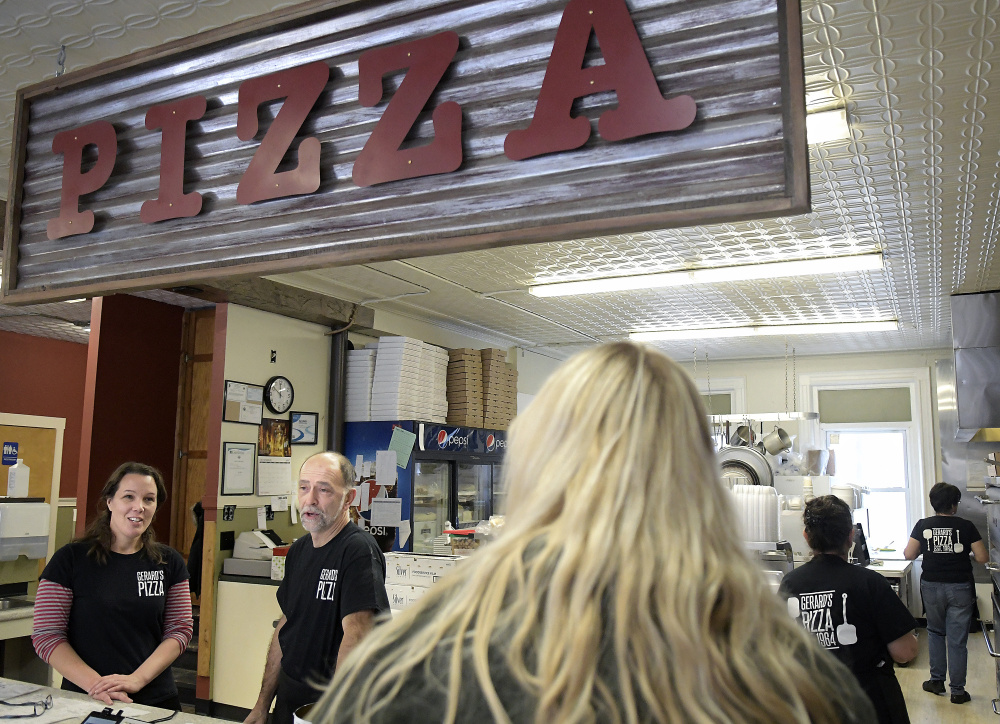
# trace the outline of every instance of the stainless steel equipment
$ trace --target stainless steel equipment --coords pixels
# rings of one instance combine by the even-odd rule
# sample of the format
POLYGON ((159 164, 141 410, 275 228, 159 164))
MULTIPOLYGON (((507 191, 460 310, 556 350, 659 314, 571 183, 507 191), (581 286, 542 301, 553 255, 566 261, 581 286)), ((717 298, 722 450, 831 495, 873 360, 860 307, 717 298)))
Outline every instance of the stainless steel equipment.
POLYGON ((788 541, 783 540, 775 542, 745 542, 744 544, 755 556, 759 567, 767 576, 773 588, 777 590, 783 577, 792 571, 794 567, 793 550, 788 541))
POLYGON ((1000 487, 990 483, 982 495, 977 495, 976 499, 981 503, 986 512, 987 526, 987 535, 986 540, 990 557, 990 561, 985 566, 990 575, 991 580, 992 622, 981 621, 982 630, 990 656, 994 658, 998 698, 992 699, 992 706, 995 713, 1000 715, 998 707, 1000 703, 1000 656, 991 640, 990 629, 996 634, 996 626, 1000 619, 1000 487))
POLYGON ((973 294, 952 295, 951 300, 958 422, 957 440, 967 442, 975 438, 983 439, 979 431, 1000 429, 1000 307, 1000 292, 985 292, 973 294))
POLYGON ((738 484, 772 486, 773 482, 773 474, 770 465, 764 455, 754 448, 742 446, 728 446, 722 448, 718 454, 723 480, 731 487, 738 484))

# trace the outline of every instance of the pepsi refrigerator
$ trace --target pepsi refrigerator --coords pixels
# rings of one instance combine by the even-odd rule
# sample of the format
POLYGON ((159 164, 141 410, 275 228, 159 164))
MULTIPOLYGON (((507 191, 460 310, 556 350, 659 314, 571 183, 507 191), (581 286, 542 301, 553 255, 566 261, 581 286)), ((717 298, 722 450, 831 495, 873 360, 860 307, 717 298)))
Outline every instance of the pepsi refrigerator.
POLYGON ((433 540, 443 534, 447 521, 456 529, 469 527, 496 514, 504 514, 506 493, 503 488, 502 465, 506 444, 505 431, 444 425, 414 421, 346 422, 344 433, 344 453, 358 469, 356 481, 359 491, 352 515, 376 537, 383 550, 433 553, 433 540), (400 527, 371 525, 372 504, 380 498, 399 499, 400 527), (392 474, 377 465, 379 451, 396 450, 397 464, 392 474), (400 437, 412 442, 412 449, 404 465, 399 443, 400 437), (392 445, 395 427, 413 436, 397 434, 397 445, 392 445))

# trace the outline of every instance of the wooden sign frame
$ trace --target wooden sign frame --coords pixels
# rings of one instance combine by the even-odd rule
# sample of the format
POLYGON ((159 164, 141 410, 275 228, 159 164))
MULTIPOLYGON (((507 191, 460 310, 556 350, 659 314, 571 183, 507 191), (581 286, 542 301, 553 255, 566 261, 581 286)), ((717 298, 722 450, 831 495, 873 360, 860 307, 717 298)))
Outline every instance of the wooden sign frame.
POLYGON ((391 4, 316 0, 62 76, 18 91, 1 302, 15 304, 183 285, 234 276, 249 276, 496 247, 802 213, 810 209, 800 11, 797 0, 707 0, 694 8, 669 0, 548 0, 526 4, 486 0, 400 0, 391 4))

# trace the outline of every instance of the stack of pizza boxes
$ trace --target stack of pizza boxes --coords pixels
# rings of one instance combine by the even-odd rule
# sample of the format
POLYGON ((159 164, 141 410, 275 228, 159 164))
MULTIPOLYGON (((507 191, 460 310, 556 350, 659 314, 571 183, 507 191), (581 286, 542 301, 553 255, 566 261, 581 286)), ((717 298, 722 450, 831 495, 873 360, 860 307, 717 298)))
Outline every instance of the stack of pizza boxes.
POLYGON ((415 338, 386 336, 379 339, 372 378, 371 411, 371 420, 424 420, 437 423, 445 423, 447 408, 445 379, 447 371, 447 355, 445 350, 425 343, 415 338))
POLYGON ((499 349, 482 349, 481 353, 483 384, 483 428, 506 430, 516 413, 517 374, 515 369, 505 361, 506 351, 499 349))
POLYGON ((471 427, 483 427, 483 383, 481 358, 479 350, 464 348, 448 350, 447 395, 448 405, 447 424, 471 427))
POLYGON ((359 350, 348 350, 346 380, 345 421, 351 422, 360 421, 367 421, 371 419, 371 404, 372 386, 377 354, 377 347, 373 345, 359 350))

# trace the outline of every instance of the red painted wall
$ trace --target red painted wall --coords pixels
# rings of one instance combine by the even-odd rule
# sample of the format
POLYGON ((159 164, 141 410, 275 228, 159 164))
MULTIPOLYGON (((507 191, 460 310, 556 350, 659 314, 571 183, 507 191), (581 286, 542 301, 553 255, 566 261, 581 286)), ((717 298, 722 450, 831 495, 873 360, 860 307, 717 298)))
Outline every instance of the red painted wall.
POLYGON ((4 331, 0 332, 0 412, 62 418, 66 418, 60 485, 60 497, 76 497, 85 378, 87 359, 87 345, 4 331))
MULTIPOLYGON (((155 466, 163 473, 168 491, 172 482, 183 313, 183 308, 133 296, 117 295, 94 300, 92 310, 90 357, 87 367, 87 388, 79 462, 87 474, 80 476, 77 492, 79 501, 86 497, 87 503, 78 502, 79 510, 86 510, 86 523, 94 518, 96 502, 106 480, 120 463, 133 460, 155 466)), ((170 508, 169 501, 159 509, 153 525, 158 541, 169 542, 170 508)), ((82 529, 83 515, 78 517, 78 530, 82 529)))

